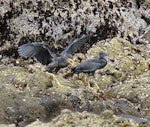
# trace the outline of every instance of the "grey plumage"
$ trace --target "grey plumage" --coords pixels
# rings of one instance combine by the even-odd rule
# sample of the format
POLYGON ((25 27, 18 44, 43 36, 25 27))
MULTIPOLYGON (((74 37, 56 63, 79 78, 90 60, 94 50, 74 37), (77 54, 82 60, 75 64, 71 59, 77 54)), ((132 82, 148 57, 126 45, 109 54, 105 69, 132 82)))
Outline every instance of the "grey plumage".
POLYGON ((45 65, 49 64, 55 56, 56 55, 52 53, 49 48, 49 45, 45 43, 39 42, 32 42, 34 43, 30 43, 22 45, 18 48, 18 54, 23 57, 34 57, 40 62, 45 65))
POLYGON ((88 36, 84 36, 79 39, 75 40, 71 43, 62 51, 60 55, 64 57, 70 57, 71 56, 80 49, 82 45, 86 43, 92 36, 90 35, 86 35, 88 36))
POLYGON ((78 74, 83 72, 86 73, 94 73, 95 71, 104 67, 107 65, 107 54, 106 54, 102 52, 101 53, 100 51, 99 56, 100 57, 91 59, 84 61, 86 62, 81 63, 74 68, 73 67, 72 72, 77 73, 78 74))
POLYGON ((45 65, 47 65, 49 71, 50 69, 50 71, 54 69, 58 70, 63 67, 65 67, 69 64, 68 59, 70 59, 74 53, 76 53, 81 47, 84 44, 93 36, 89 35, 86 35, 74 41, 65 48, 60 54, 60 56, 56 56, 50 49, 48 44, 40 42, 35 42, 26 44, 19 46, 18 50, 18 54, 21 56, 26 57, 34 57, 40 62, 45 65))

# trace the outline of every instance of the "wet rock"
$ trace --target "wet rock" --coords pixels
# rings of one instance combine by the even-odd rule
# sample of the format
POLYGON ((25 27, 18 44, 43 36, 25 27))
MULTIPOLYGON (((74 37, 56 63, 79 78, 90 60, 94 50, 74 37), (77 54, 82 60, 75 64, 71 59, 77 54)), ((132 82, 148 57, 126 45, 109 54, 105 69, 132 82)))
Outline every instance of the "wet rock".
MULTIPOLYGON (((149 84, 150 57, 149 30, 149 0, 139 1, 131 0, 127 1, 109 0, 93 1, 89 0, 85 1, 54 1, 19 0, 21 1, 3 0, 0 4, 0 90, 1 99, 0 106, 0 123, 11 124, 10 126, 24 126, 34 121, 34 123, 27 126, 49 126, 53 125, 68 126, 94 126, 149 126, 148 122, 150 115, 149 111, 150 107, 149 104, 150 100, 149 95, 150 91, 149 84), (98 52, 102 51, 107 53, 110 59, 106 67, 96 72, 94 76, 86 74, 75 75, 70 72, 71 67, 61 69, 55 76, 64 87, 58 89, 56 81, 52 79, 50 73, 44 72, 43 66, 34 64, 37 60, 30 58, 18 58, 17 49, 18 45, 35 41, 45 41, 50 44, 52 50, 56 53, 60 52, 69 43, 83 34, 93 34, 95 35, 89 44, 86 45, 82 50, 80 54, 76 54, 73 58, 77 64, 84 61, 87 58, 97 57, 98 52), (50 123, 44 123, 40 121, 45 121, 50 123), (147 120, 143 122, 141 119, 147 120), (130 115, 130 121, 128 118, 130 115)), ((0 125, 1 126, 8 126, 6 125, 0 125)))
POLYGON ((0 95, 0 113, 1 111, 0 123, 15 123, 17 125, 22 126, 27 124, 28 123, 35 121, 37 119, 41 119, 41 120, 45 118, 44 114, 45 111, 43 107, 38 103, 37 99, 33 97, 29 97, 17 94, 11 92, 9 93, 4 93, 0 95))
POLYGON ((90 102, 90 107, 88 111, 96 114, 100 114, 104 111, 106 110, 106 106, 105 101, 99 101, 101 100, 97 101, 94 101, 90 102))
POLYGON ((76 127, 85 126, 108 126, 112 127, 115 126, 119 127, 120 126, 124 126, 128 125, 129 126, 138 127, 147 125, 149 124, 137 124, 132 120, 127 120, 126 118, 118 116, 113 115, 113 112, 109 110, 103 112, 101 116, 99 116, 95 114, 89 115, 89 113, 85 112, 80 113, 76 112, 72 112, 69 110, 63 110, 61 114, 59 116, 52 120, 52 122, 48 123, 43 123, 39 121, 35 121, 35 122, 25 127, 38 127, 45 126, 43 127, 56 126, 78 126, 76 127), (107 120, 104 119, 107 118, 107 120))
MULTIPOLYGON (((96 56, 100 51, 104 51, 108 54, 111 61, 109 61, 106 67, 97 72, 94 77, 87 74, 82 74, 78 76, 71 76, 65 79, 62 75, 66 75, 68 71, 65 72, 65 68, 56 75, 56 79, 61 82, 60 83, 64 85, 64 88, 57 88, 56 86, 57 82, 52 79, 50 73, 46 72, 42 72, 39 70, 29 71, 31 70, 19 67, 13 67, 9 69, 3 69, 0 74, 0 84, 1 95, 6 94, 6 95, 10 92, 16 97, 17 105, 22 105, 18 108, 14 103, 11 107, 8 106, 9 102, 4 106, 9 108, 2 108, 2 112, 5 114, 1 118, 4 124, 7 120, 10 123, 14 123, 19 126, 28 124, 38 118, 42 119, 44 121, 48 121, 59 115, 62 109, 69 109, 75 111, 87 111, 93 113, 100 114, 107 109, 111 110, 117 114, 123 114, 146 118, 149 114, 149 88, 147 84, 149 84, 149 59, 149 54, 141 55, 147 52, 143 50, 143 46, 141 47, 136 46, 127 41, 120 38, 113 38, 112 40, 104 42, 99 42, 92 47, 85 56, 87 57, 96 56), (23 111, 21 106, 25 104, 19 101, 18 96, 21 98, 23 97, 28 99, 25 100, 30 100, 27 106, 31 112, 28 112, 26 107, 23 111), (36 109, 29 103, 32 101, 37 105, 36 109), (90 89, 88 85, 93 81, 94 84, 90 89), (38 106, 41 108, 40 112, 36 112, 38 106), (101 92, 97 90, 96 84, 98 85, 101 92), (120 100, 117 98, 124 98, 124 100, 120 100), (33 111, 33 117, 31 114, 33 111), (38 115, 42 112, 42 115, 38 115), (29 119, 25 118, 29 116, 29 119), (30 119, 31 116, 34 119, 30 119), (78 81, 80 81, 80 85, 78 81), (142 112, 142 116, 140 115, 142 112)), ((12 104, 14 102, 11 100, 12 104)))
POLYGON ((150 43, 150 27, 148 27, 143 35, 140 36, 138 42, 139 40, 139 43, 147 44, 150 43))
POLYGON ((118 81, 124 81, 126 77, 126 75, 120 71, 114 71, 112 74, 114 78, 118 81))
POLYGON ((139 110, 139 112, 141 112, 145 114, 145 116, 149 115, 149 104, 148 104, 150 101, 148 97, 149 95, 149 91, 150 89, 148 83, 149 85, 148 80, 149 74, 145 73, 140 76, 135 78, 135 79, 132 77, 130 77, 131 79, 127 81, 123 82, 125 83, 120 83, 117 85, 112 86, 112 87, 108 92, 107 94, 111 95, 116 98, 117 97, 123 97, 129 100, 133 103, 134 103, 134 104, 136 108, 136 105, 139 110), (146 90, 145 88, 146 86, 146 90))
POLYGON ((68 101, 70 101, 71 102, 73 107, 77 109, 78 109, 82 108, 79 106, 83 105, 80 103, 82 103, 80 98, 76 96, 72 95, 68 96, 68 101))
POLYGON ((137 123, 143 123, 143 125, 141 124, 143 127, 144 125, 144 123, 148 123, 148 120, 143 118, 140 118, 129 115, 117 115, 120 117, 128 119, 132 119, 137 123))
POLYGON ((50 88, 55 84, 50 77, 49 73, 45 72, 43 72, 29 73, 27 70, 20 67, 12 67, 14 68, 4 70, 0 72, 0 93, 1 91, 0 97, 1 95, 0 108, 1 114, 2 114, 0 118, 0 123, 14 123, 19 126, 23 126, 38 119, 40 119, 44 121, 48 120, 53 117, 60 112, 61 108, 65 107, 66 106, 67 108, 67 104, 64 98, 65 97, 63 89, 59 90, 52 89, 50 88), (63 94, 60 96, 61 92, 63 94))
POLYGON ((129 40, 132 40, 132 44, 137 40, 138 36, 142 35, 146 28, 148 25, 148 21, 149 3, 147 0, 144 4, 139 2, 133 1, 112 1, 108 0, 107 2, 103 1, 96 1, 98 2, 88 0, 79 2, 75 1, 65 1, 53 2, 52 0, 48 1, 23 0, 20 1, 5 0, 7 1, 2 1, 0 8, 1 21, 5 23, 0 27, 6 26, 5 30, 1 32, 8 40, 8 42, 3 43, 2 48, 3 50, 8 48, 15 47, 19 44, 25 43, 33 41, 47 41, 53 48, 61 50, 73 37, 77 38, 83 33, 87 34, 91 33, 97 35, 97 39, 103 40, 103 39, 115 37, 115 36, 122 37, 129 40))
POLYGON ((103 112, 101 116, 100 116, 95 114, 90 114, 87 112, 77 113, 79 112, 72 112, 68 110, 63 110, 61 114, 62 115, 60 115, 54 119, 52 120, 51 124, 57 126, 69 126, 67 125, 72 126, 116 126, 128 124, 131 125, 135 125, 134 122, 128 123, 129 122, 123 119, 122 120, 117 118, 116 118, 111 114, 114 114, 110 111, 107 111, 103 112), (108 117, 107 118, 107 120, 105 120, 105 117, 101 117, 104 116, 108 117), (115 119, 118 119, 118 122, 114 122, 117 120, 115 119))
POLYGON ((1 124, 1 127, 16 127, 16 125, 14 124, 5 125, 7 124, 1 124))
POLYGON ((52 86, 52 82, 49 74, 47 73, 40 72, 36 72, 36 74, 30 73, 26 70, 20 67, 12 67, 14 68, 4 70, 0 72, 0 76, 1 92, 3 91, 6 92, 9 90, 10 92, 21 91, 19 92, 25 91, 29 93, 30 95, 30 91, 33 90, 32 92, 35 93, 41 90, 43 90, 47 88, 52 86))

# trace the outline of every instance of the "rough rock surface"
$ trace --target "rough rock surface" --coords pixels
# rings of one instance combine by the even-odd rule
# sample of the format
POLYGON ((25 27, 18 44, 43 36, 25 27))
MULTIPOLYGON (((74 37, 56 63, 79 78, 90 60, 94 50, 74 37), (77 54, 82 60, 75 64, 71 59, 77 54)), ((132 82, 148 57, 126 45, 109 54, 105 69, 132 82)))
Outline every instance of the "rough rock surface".
POLYGON ((47 0, 2 0, 0 3, 0 126, 5 127, 21 127, 25 126, 29 127, 33 126, 37 127, 48 126, 104 126, 149 126, 150 116, 150 83, 149 79, 150 75, 150 12, 150 4, 149 0, 89 0, 77 1, 71 0, 67 1, 47 0), (45 41, 50 44, 52 50, 56 53, 60 52, 66 45, 83 34, 91 34, 95 37, 82 49, 81 53, 75 54, 73 58, 76 65, 86 59, 97 57, 98 52, 102 51, 108 54, 110 60, 105 68, 97 71, 94 76, 82 73, 78 75, 71 73, 71 67, 62 68, 55 74, 57 80, 65 87, 57 87, 58 82, 53 78, 51 73, 45 71, 45 67, 32 58, 22 58, 17 55, 17 47, 24 43, 29 43, 35 41, 45 41))

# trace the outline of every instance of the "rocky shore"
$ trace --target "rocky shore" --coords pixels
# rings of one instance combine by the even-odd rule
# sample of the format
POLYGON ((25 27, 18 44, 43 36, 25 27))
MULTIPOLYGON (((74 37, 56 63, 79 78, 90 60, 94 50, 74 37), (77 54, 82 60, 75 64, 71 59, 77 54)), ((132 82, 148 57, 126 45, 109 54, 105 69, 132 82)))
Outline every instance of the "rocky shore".
POLYGON ((63 126, 66 127, 84 127, 91 126, 118 127, 122 126, 145 127, 150 126, 150 83, 149 79, 150 75, 150 4, 149 0, 127 0, 123 1, 117 0, 90 0, 76 1, 70 0, 66 1, 48 0, 2 0, 0 3, 0 126, 5 127, 50 127, 48 126, 57 127, 63 126), (76 65, 90 58, 96 57, 100 51, 106 52, 110 58, 106 67, 95 72, 95 76, 88 74, 82 73, 78 75, 71 72, 72 67, 70 66, 61 69, 57 72, 46 72, 46 66, 41 64, 35 58, 23 58, 18 55, 17 49, 21 44, 30 43, 35 41, 46 42, 50 45, 53 52, 60 53, 63 49, 67 45, 75 39, 83 35, 91 34, 95 37, 82 49, 81 53, 77 53, 72 57, 76 65), (56 78, 64 87, 56 87, 57 81, 53 79, 51 74, 55 74, 56 78))

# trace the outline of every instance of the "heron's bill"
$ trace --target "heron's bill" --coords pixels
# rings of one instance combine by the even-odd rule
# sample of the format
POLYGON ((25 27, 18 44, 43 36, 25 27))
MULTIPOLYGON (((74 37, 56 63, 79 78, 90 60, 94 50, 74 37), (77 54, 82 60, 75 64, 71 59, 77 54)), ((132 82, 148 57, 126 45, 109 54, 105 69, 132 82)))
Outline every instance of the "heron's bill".
POLYGON ((67 59, 67 63, 68 61, 69 65, 74 66, 75 64, 73 60, 71 59, 67 59))

